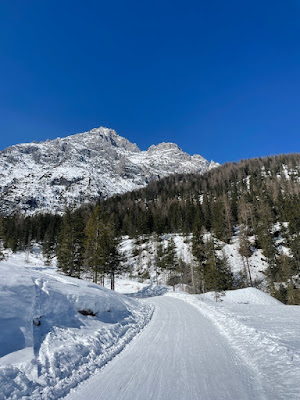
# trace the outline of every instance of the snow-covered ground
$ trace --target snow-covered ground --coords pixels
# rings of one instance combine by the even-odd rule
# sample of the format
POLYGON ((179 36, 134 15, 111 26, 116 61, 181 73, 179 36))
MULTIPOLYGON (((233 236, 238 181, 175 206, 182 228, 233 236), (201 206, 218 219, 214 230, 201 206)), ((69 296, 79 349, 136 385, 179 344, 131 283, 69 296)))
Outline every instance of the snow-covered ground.
POLYGON ((258 378, 247 365, 244 365, 239 357, 210 321, 195 308, 184 301, 166 296, 150 298, 146 301, 155 305, 155 310, 151 321, 141 335, 130 343, 124 351, 101 371, 74 390, 67 396, 66 400, 180 400, 251 400, 264 399, 262 389, 258 378))
POLYGON ((221 301, 216 302, 214 293, 196 296, 182 293, 169 292, 168 296, 150 298, 146 300, 155 306, 154 315, 147 327, 137 339, 131 342, 127 348, 101 371, 74 390, 67 396, 66 400, 83 400, 90 397, 96 400, 137 400, 141 399, 154 400, 191 400, 198 399, 219 400, 245 399, 260 400, 299 400, 300 389, 299 384, 300 369, 299 358, 300 343, 299 338, 300 318, 300 308, 295 306, 285 306, 270 296, 256 289, 249 288, 240 290, 227 292, 221 301))
MULTIPOLYGON (((58 399, 68 395, 69 400, 90 399, 130 400, 189 399, 250 399, 299 400, 300 386, 300 308, 296 306, 285 306, 265 293, 253 288, 229 291, 223 296, 217 296, 213 293, 198 295, 167 291, 166 287, 152 286, 126 278, 117 280, 116 287, 120 292, 129 293, 140 292, 129 297, 111 291, 89 282, 58 275, 54 267, 45 267, 39 255, 11 254, 6 261, 0 262, 0 399, 58 399), (80 311, 95 315, 82 315, 80 311)), ((185 248, 184 257, 189 253, 185 248)))
POLYGON ((254 288, 248 288, 234 291, 229 291, 216 302, 215 292, 196 296, 169 292, 169 295, 186 301, 195 307, 206 317, 211 320, 242 360, 244 364, 249 366, 256 376, 258 376, 267 399, 295 399, 300 400, 300 306, 286 306, 270 296, 254 288))
MULTIPOLYGON (((151 306, 101 287, 93 283, 64 276, 57 274, 54 268, 44 266, 37 257, 29 257, 30 264, 24 261, 24 254, 10 256, 9 260, 0 263, 0 399, 18 399, 22 398, 39 399, 57 399, 65 395, 72 388, 104 365, 123 349, 128 342, 141 331, 151 318, 152 310, 151 306)), ((130 292, 143 288, 141 284, 124 281, 116 286, 130 292)))
MULTIPOLYGON (((154 281, 162 285, 166 284, 168 277, 168 271, 161 271, 158 277, 156 276, 155 265, 155 259, 159 242, 166 249, 171 239, 174 240, 177 257, 188 265, 193 264, 192 245, 192 235, 185 235, 178 233, 173 234, 164 234, 159 237, 151 235, 145 235, 136 239, 132 239, 128 237, 124 237, 121 243, 120 249, 124 254, 126 260, 126 264, 131 268, 135 277, 147 275, 154 281)), ((245 262, 239 253, 239 244, 238 231, 236 231, 228 244, 215 239, 218 248, 218 252, 220 256, 225 253, 231 270, 236 281, 243 281, 244 284, 249 284, 251 283, 241 276, 245 275, 246 266, 245 262)), ((268 265, 263 256, 261 249, 257 249, 253 247, 253 251, 251 256, 248 260, 251 277, 254 285, 265 291, 267 287, 266 275, 265 273, 268 265)), ((210 234, 206 234, 204 238, 206 240, 210 239, 210 234)))

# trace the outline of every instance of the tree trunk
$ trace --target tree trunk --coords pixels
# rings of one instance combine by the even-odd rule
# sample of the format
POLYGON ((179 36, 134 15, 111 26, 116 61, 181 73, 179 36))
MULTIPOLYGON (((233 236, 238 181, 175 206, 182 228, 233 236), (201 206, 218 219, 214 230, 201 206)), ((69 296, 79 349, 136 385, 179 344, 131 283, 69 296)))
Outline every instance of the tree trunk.
POLYGON ((249 276, 250 282, 251 287, 253 287, 253 285, 250 269, 248 257, 246 257, 247 267, 249 276))
POLYGON ((114 272, 111 272, 111 290, 113 290, 114 292, 115 288, 115 277, 114 272))
POLYGON ((191 266, 191 277, 194 294, 196 291, 194 277, 194 266, 192 261, 191 266))
POLYGON ((243 267, 246 281, 246 287, 250 287, 249 286, 248 271, 247 270, 245 262, 245 258, 246 257, 242 256, 243 267))

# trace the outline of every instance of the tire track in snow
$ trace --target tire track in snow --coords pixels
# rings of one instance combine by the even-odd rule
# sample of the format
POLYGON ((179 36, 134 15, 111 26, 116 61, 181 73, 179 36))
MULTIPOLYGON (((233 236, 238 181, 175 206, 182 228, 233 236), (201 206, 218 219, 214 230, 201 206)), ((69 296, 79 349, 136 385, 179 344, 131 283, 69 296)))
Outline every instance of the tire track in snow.
POLYGON ((146 300, 155 305, 155 311, 152 319, 142 334, 131 343, 118 357, 114 359, 101 371, 67 396, 65 400, 84 400, 89 397, 95 400, 139 400, 143 399, 152 400, 193 400, 197 399, 210 400, 261 400, 265 398, 259 382, 253 373, 236 354, 214 325, 195 308, 184 301, 168 297, 159 297, 146 300))

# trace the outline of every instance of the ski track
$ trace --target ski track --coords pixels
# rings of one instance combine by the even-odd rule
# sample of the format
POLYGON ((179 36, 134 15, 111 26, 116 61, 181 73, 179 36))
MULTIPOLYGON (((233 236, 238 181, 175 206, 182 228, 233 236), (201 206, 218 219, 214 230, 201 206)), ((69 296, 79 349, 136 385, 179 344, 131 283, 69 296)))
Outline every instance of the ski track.
POLYGON ((203 316, 199 310, 182 300, 165 296, 145 300, 155 306, 154 315, 143 333, 129 344, 127 348, 100 371, 88 380, 72 391, 65 399, 70 400, 83 400, 87 399, 100 400, 161 400, 233 400, 261 400, 266 399, 257 375, 239 358, 233 349, 210 320, 203 316))

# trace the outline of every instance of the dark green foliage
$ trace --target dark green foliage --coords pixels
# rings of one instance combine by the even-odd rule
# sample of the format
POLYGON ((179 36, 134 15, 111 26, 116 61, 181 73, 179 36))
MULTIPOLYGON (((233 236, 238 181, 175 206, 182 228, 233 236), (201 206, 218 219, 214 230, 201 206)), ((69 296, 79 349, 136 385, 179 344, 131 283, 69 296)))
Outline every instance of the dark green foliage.
POLYGON ((173 274, 168 278, 167 283, 168 285, 173 286, 173 290, 175 291, 175 286, 182 282, 181 277, 180 275, 173 274))
POLYGON ((173 238, 172 238, 168 241, 168 245, 164 256, 164 268, 165 268, 169 271, 176 271, 178 268, 178 260, 177 256, 175 243, 173 238))
POLYGON ((83 253, 84 231, 84 222, 80 210, 76 210, 76 211, 72 213, 68 210, 64 215, 62 223, 62 227, 59 234, 58 241, 57 254, 58 266, 65 274, 79 278, 81 271, 83 263, 83 253))
POLYGON ((205 291, 219 291, 228 290, 232 289, 233 285, 233 281, 231 272, 228 263, 228 261, 225 255, 219 256, 216 253, 214 242, 212 238, 205 244, 205 257, 204 274, 203 272, 204 279, 204 283, 205 291))
POLYGON ((105 268, 104 252, 100 245, 100 236, 103 235, 103 223, 101 219, 99 206, 96 206, 95 210, 91 214, 89 218, 85 227, 84 250, 84 263, 86 270, 93 270, 93 282, 97 283, 100 275, 101 282, 103 283, 105 268))
POLYGON ((272 296, 276 298, 276 299, 285 304, 287 304, 287 290, 285 286, 281 284, 280 284, 278 289, 272 288, 271 292, 272 296))
POLYGON ((100 208, 101 207, 97 206, 90 214, 85 229, 84 251, 85 269, 93 271, 93 280, 96 284, 100 280, 100 284, 104 285, 104 279, 105 275, 109 276, 111 283, 111 289, 114 290, 115 286, 115 275, 120 272, 122 258, 118 250, 119 243, 112 225, 108 223, 104 223, 100 208))
POLYGON ((300 232, 300 219, 298 210, 300 206, 300 194, 299 181, 287 179, 282 171, 282 165, 286 164, 286 168, 291 169, 300 164, 300 155, 294 155, 270 157, 262 159, 244 160, 239 163, 228 163, 201 176, 197 175, 176 175, 149 184, 146 188, 110 198, 102 203, 104 215, 118 215, 120 233, 132 236, 156 232, 157 234, 175 232, 189 233, 193 231, 195 224, 202 226, 209 231, 213 231, 216 237, 227 242, 232 235, 233 227, 241 223, 245 224, 251 230, 258 234, 260 229, 267 229, 277 221, 290 222, 291 226, 291 232, 300 232))
POLYGON ((300 232, 297 234, 295 234, 290 237, 290 246, 291 252, 293 256, 293 260, 295 265, 295 267, 294 267, 296 271, 300 272, 300 232))

